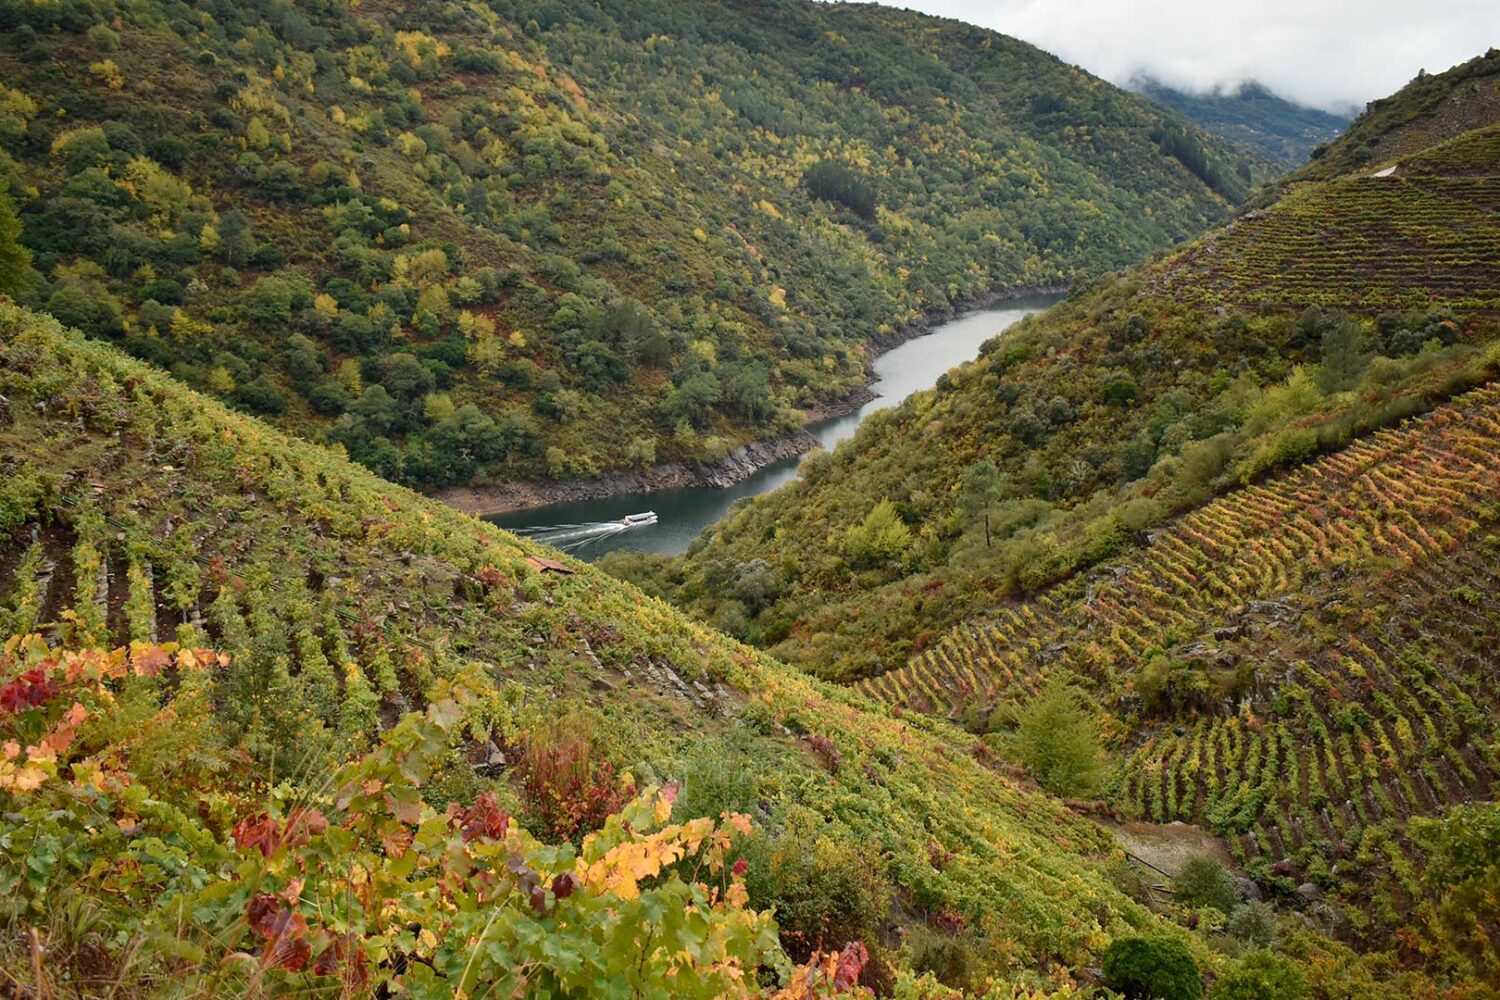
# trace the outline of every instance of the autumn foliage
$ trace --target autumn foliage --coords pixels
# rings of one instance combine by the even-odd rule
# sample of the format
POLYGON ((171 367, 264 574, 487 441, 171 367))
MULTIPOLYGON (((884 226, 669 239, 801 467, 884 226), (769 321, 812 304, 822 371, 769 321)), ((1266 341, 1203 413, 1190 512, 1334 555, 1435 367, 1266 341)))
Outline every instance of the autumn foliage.
MULTIPOLYGON (((676 788, 603 791, 613 773, 586 764, 587 746, 577 741, 532 754, 526 775, 548 794, 582 790, 590 810, 545 814, 572 834, 593 823, 578 845, 539 841, 507 812, 493 789, 439 809, 422 798, 432 767, 496 693, 477 672, 436 685, 426 709, 406 716, 370 751, 351 760, 314 788, 282 782, 270 790, 226 778, 213 788, 158 786, 126 746, 108 740, 139 699, 185 716, 195 710, 189 673, 227 665, 215 654, 169 646, 56 652, 37 637, 11 639, 0 656, 0 675, 9 694, 0 728, 6 753, 0 775, 1 835, 11 847, 0 860, 9 918, 27 923, 73 905, 99 907, 127 945, 110 962, 114 977, 167 977, 187 991, 223 995, 294 986, 362 996, 379 988, 419 996, 469 996, 482 986, 493 996, 578 995, 606 985, 631 995, 758 996, 760 970, 788 977, 787 999, 848 992, 868 956, 859 943, 794 970, 781 951, 773 919, 748 907, 744 863, 732 846, 754 833, 749 819, 739 813, 670 823, 676 788), (144 941, 169 938, 195 962, 127 967, 128 955, 144 941), (82 867, 102 875, 105 894, 60 874, 82 867), (87 841, 75 856, 46 853, 45 844, 87 841)), ((64 965, 45 986, 77 985, 78 969, 64 965)))

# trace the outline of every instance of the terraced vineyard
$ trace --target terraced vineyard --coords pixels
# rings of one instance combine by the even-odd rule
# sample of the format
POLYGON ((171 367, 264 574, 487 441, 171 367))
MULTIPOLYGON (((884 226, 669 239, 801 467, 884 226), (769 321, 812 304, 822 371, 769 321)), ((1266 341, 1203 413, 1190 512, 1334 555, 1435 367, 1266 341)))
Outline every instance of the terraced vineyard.
POLYGON ((1362 311, 1424 308, 1439 303, 1465 310, 1500 311, 1500 161, 1488 153, 1495 140, 1493 130, 1487 135, 1456 140, 1452 156, 1418 157, 1409 171, 1298 185, 1272 207, 1251 215, 1166 261, 1152 275, 1162 294, 1211 307, 1225 304, 1293 310, 1314 306, 1362 311))
POLYGON ((1402 176, 1478 176, 1493 175, 1500 166, 1500 125, 1475 130, 1404 160, 1398 169, 1402 176))
POLYGON ((1500 621, 1492 596, 1500 585, 1500 386, 1477 389, 1401 429, 1386 430, 1284 477, 1237 491, 1184 517, 1129 558, 954 631, 903 669, 859 683, 858 689, 893 706, 953 715, 1024 698, 1057 673, 1096 691, 1102 706, 1146 733, 1130 750, 1115 803, 1131 816, 1203 823, 1230 837, 1231 848, 1256 871, 1338 891, 1356 920, 1371 896, 1376 924, 1396 919, 1417 893, 1417 857, 1401 835, 1405 818, 1490 794, 1500 773, 1495 637, 1500 621))

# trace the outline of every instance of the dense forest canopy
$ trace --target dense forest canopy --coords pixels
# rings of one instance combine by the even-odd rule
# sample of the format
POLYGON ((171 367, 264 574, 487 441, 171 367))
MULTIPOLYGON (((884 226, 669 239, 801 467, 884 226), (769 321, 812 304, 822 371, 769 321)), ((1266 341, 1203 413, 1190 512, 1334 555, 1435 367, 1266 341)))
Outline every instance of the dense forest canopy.
POLYGON ((181 380, 309 437, 334 442, 381 475, 419 485, 580 474, 676 459, 714 461, 739 444, 796 428, 805 410, 861 386, 870 343, 994 289, 1065 283, 1131 262, 1220 220, 1265 171, 1212 136, 1168 121, 1166 113, 1020 42, 964 25, 888 9, 800 2, 673 4, 645 2, 210 3, 6 0, 0 4, 0 184, 13 198, 35 270, 19 298, 170 370, 181 380))

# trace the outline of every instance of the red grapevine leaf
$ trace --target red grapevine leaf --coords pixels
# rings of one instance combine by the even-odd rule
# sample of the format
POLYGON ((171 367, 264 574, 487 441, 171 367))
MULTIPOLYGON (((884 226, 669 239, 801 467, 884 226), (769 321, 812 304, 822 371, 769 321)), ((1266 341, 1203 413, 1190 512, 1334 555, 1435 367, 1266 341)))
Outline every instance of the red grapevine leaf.
POLYGON ((553 878, 552 891, 556 899, 561 900, 570 897, 578 886, 578 881, 572 873, 565 872, 553 878))
POLYGON ((856 941, 846 945, 839 956, 833 984, 836 991, 841 991, 849 989, 856 985, 861 972, 869 959, 868 949, 862 942, 856 941))
POLYGON ((269 938, 274 935, 273 926, 275 915, 281 910, 281 903, 276 895, 269 893, 258 893, 247 902, 246 911, 247 922, 252 931, 263 937, 269 938))

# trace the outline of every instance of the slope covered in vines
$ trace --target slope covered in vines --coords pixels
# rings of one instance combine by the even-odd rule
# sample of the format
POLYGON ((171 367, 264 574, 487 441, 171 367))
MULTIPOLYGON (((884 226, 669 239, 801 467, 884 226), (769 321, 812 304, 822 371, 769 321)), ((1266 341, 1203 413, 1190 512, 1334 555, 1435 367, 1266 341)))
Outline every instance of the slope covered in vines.
POLYGON ((1132 262, 1219 221, 1264 173, 1213 137, 1026 44, 972 27, 876 7, 780 0, 759 4, 568 0, 202 4, 19 0, 0 4, 0 185, 15 199, 36 270, 21 300, 173 371, 179 379, 303 435, 341 442, 356 460, 392 479, 429 487, 480 479, 564 477, 670 460, 714 461, 742 442, 795 429, 806 410, 862 387, 870 344, 994 289, 1057 284, 1132 262))
POLYGON ((1492 638, 1500 624, 1492 599, 1500 569, 1500 387, 1476 389, 1397 430, 1385 430, 1284 476, 1233 492, 1150 534, 1142 550, 1026 601, 1003 607, 956 629, 905 667, 857 685, 888 703, 960 717, 983 729, 996 708, 1019 702, 1059 675, 1088 688, 1115 719, 1125 757, 1115 796, 1123 812, 1153 820, 1199 822, 1225 835, 1250 870, 1288 890, 1303 883, 1329 892, 1344 927, 1379 937, 1411 916, 1424 898, 1423 857, 1405 834, 1409 817, 1438 815, 1452 805, 1492 798, 1500 763, 1492 638))
MULTIPOLYGON (((316 804, 333 816, 328 776, 366 752, 377 734, 396 734, 396 762, 425 745, 419 790, 434 809, 491 799, 539 838, 577 838, 599 824, 626 787, 681 782, 677 818, 745 812, 761 831, 742 852, 751 905, 777 908, 782 940, 795 958, 862 940, 885 973, 925 968, 937 953, 971 955, 973 976, 1056 986, 1067 982, 1111 938, 1157 919, 1110 879, 1108 835, 1018 779, 957 729, 892 720, 851 694, 818 684, 697 624, 581 563, 543 573, 528 561, 534 546, 379 479, 339 457, 233 413, 109 347, 60 330, 52 320, 0 304, 0 622, 8 633, 39 633, 60 649, 128 646, 114 661, 83 654, 109 676, 205 673, 188 702, 171 709, 160 699, 189 696, 172 685, 118 693, 145 716, 104 738, 122 741, 104 761, 156 770, 167 805, 124 799, 104 821, 130 827, 133 847, 98 842, 90 856, 44 846, 78 836, 65 809, 27 813, 28 759, 5 758, 0 796, 12 795, 0 828, 25 870, 3 867, 7 940, 25 941, 27 925, 108 970, 145 958, 135 975, 170 976, 160 940, 143 946, 140 908, 194 905, 199 866, 229 847, 265 825, 241 814, 316 804), (133 906, 74 880, 95 858, 147 866, 162 895, 133 906), (488 709, 415 742, 403 717, 454 686, 485 691, 488 709), (121 952, 83 946, 66 915, 97 906, 93 921, 120 929, 121 952), (163 642, 193 653, 193 669, 150 651, 163 642)), ((45 666, 6 682, 5 725, 25 723, 56 687, 45 666)), ((390 825, 370 835, 396 851, 417 829, 390 825)), ((15 652, 18 672, 35 661, 25 645, 15 652)), ((213 913, 237 905, 215 896, 213 913)), ((143 891, 134 875, 119 890, 143 891)))

